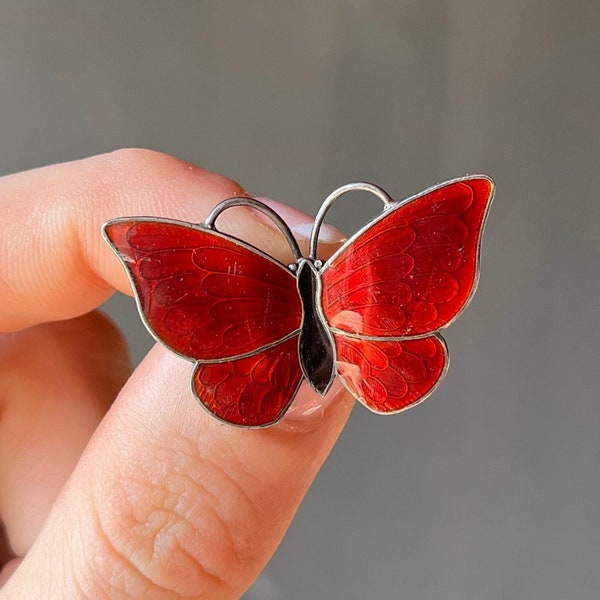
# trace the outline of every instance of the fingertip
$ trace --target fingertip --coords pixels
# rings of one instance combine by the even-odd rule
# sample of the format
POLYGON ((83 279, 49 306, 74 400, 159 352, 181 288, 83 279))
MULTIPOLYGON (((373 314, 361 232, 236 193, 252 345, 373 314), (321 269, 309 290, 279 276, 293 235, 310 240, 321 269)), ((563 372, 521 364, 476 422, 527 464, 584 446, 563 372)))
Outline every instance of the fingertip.
POLYGON ((304 433, 312 431, 320 427, 324 420, 330 418, 331 411, 340 412, 344 418, 348 416, 354 404, 354 399, 338 377, 334 382, 326 395, 322 396, 313 390, 307 382, 303 382, 297 395, 288 411, 276 426, 283 432, 304 433))

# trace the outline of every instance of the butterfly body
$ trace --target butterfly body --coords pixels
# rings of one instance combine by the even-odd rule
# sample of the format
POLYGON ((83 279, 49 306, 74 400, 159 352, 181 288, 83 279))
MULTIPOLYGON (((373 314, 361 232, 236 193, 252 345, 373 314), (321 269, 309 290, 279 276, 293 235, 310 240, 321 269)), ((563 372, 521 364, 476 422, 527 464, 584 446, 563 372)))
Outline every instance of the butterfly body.
POLYGON ((322 395, 329 389, 335 377, 335 342, 328 325, 323 315, 321 304, 321 287, 320 272, 318 268, 320 261, 315 265, 315 261, 303 257, 297 264, 297 285, 303 308, 303 317, 299 340, 299 358, 303 374, 313 389, 322 395))
POLYGON ((452 322, 468 303, 477 285, 480 239, 493 191, 492 181, 483 175, 453 180, 398 203, 373 184, 350 184, 335 191, 325 200, 314 224, 308 256, 303 256, 287 225, 270 207, 250 198, 233 198, 220 203, 201 225, 150 217, 120 218, 105 223, 104 236, 125 266, 133 286, 140 314, 152 335, 176 353, 195 363, 192 381, 194 396, 215 416, 228 423, 248 427, 264 427, 279 421, 290 405, 304 378, 319 395, 327 392, 337 375, 356 398, 375 413, 392 414, 418 404, 435 389, 447 370, 447 348, 439 331, 452 322), (317 257, 318 230, 329 207, 344 193, 358 189, 376 194, 384 204, 383 212, 354 235, 325 263, 317 257), (296 261, 287 266, 243 241, 218 231, 214 222, 225 209, 247 204, 271 217, 289 242, 296 261))

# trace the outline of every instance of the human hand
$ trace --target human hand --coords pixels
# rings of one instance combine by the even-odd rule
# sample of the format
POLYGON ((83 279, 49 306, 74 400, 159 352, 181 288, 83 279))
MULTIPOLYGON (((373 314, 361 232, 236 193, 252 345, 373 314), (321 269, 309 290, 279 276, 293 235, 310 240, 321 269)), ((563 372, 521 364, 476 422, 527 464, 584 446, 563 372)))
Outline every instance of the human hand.
MULTIPOLYGON (((116 289, 130 294, 130 286, 120 264, 100 236, 101 224, 109 218, 131 215, 155 215, 199 223, 219 200, 244 194, 236 183, 168 156, 148 151, 130 150, 0 178, 0 357, 0 513, 6 529, 0 599, 95 598, 189 598, 234 599, 243 594, 273 554, 300 502, 343 427, 353 403, 338 383, 323 401, 304 384, 289 414, 276 426, 261 430, 244 430, 219 423, 195 403, 188 385, 192 365, 157 345, 132 374, 122 334, 95 309, 116 289)), ((284 260, 288 246, 279 233, 250 211, 238 209, 224 216, 219 226, 284 260)), ((293 228, 306 235, 309 217, 278 205, 277 210, 293 228)), ((339 236, 323 246, 325 255, 332 252, 339 236)))

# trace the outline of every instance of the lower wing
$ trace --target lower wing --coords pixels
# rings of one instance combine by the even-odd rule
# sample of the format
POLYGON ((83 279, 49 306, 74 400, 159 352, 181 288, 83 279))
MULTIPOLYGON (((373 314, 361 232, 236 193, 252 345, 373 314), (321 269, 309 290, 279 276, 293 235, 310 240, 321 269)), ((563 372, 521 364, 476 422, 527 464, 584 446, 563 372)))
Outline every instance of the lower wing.
POLYGON ((443 338, 437 335, 403 340, 364 339, 336 334, 335 338, 337 354, 337 372, 350 392, 363 404, 373 412, 386 414, 399 412, 418 404, 431 394, 445 374, 447 367, 447 350, 443 338))
POLYGON ((264 427, 274 424, 283 416, 293 400, 302 380, 302 374, 298 359, 298 336, 296 335, 251 356, 215 363, 197 363, 194 372, 192 384, 194 394, 207 410, 222 421, 243 427, 264 427))

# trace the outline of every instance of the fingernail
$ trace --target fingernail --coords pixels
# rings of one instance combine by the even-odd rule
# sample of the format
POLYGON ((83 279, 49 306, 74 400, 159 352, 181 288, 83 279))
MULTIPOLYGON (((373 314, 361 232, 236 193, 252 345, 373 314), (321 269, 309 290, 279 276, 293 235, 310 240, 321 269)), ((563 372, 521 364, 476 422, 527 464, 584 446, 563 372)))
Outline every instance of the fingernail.
MULTIPOLYGON (((309 240, 312 230, 314 218, 305 213, 273 199, 265 197, 256 197, 256 199, 266 204, 276 212, 286 223, 296 237, 309 240)), ((332 244, 338 244, 343 242, 346 238, 345 234, 336 227, 332 225, 324 223, 321 227, 319 233, 319 241, 323 243, 332 244)), ((267 216, 261 215, 266 219, 268 220, 267 216)))
POLYGON ((290 431, 295 431, 302 432, 314 430, 318 427, 331 407, 340 401, 345 397, 349 403, 354 403, 339 377, 335 379, 330 389, 325 396, 321 396, 316 392, 305 382, 302 386, 292 405, 277 427, 290 431))

